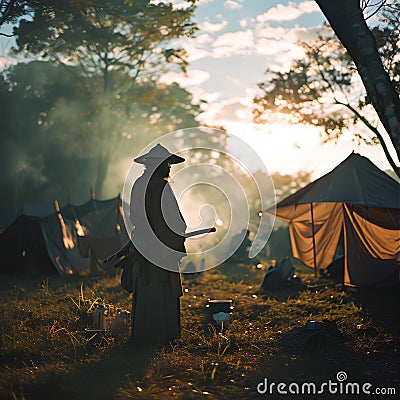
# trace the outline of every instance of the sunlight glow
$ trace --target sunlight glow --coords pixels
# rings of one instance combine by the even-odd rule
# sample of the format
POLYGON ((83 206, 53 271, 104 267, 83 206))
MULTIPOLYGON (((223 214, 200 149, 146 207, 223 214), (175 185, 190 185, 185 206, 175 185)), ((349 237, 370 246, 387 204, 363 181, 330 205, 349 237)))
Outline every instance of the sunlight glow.
POLYGON ((245 122, 231 122, 225 124, 228 131, 238 136, 254 148, 266 164, 270 172, 278 172, 282 174, 294 174, 300 171, 311 171, 314 178, 321 176, 334 168, 350 154, 353 150, 367 157, 379 167, 384 170, 390 167, 380 146, 369 146, 363 143, 359 144, 353 141, 352 133, 344 133, 337 143, 331 142, 322 145, 319 130, 315 127, 285 122, 275 122, 259 126, 245 122))
POLYGON ((219 218, 218 217, 215 221, 215 224, 218 226, 223 226, 223 221, 219 218))

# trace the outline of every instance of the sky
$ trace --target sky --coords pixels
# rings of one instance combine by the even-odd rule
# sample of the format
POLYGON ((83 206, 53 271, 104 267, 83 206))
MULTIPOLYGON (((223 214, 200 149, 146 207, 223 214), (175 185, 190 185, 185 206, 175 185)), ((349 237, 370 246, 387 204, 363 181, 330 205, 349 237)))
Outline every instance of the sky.
MULTIPOLYGON (((195 37, 182 39, 180 44, 187 51, 189 64, 187 75, 175 72, 166 73, 161 80, 166 83, 177 82, 193 94, 195 101, 203 100, 207 101, 199 120, 204 123, 213 126, 224 126, 230 134, 235 135, 244 140, 259 154, 269 171, 290 174, 303 170, 313 172, 313 177, 318 177, 330 171, 350 154, 353 150, 367 157, 381 169, 391 169, 380 146, 367 146, 353 141, 351 132, 342 135, 337 143, 322 144, 318 128, 300 125, 291 125, 276 116, 264 125, 254 125, 252 121, 252 100, 259 92, 257 84, 264 81, 264 73, 267 68, 283 71, 289 68, 291 61, 302 56, 303 51, 295 42, 313 40, 326 20, 315 1, 303 0, 199 0, 195 20, 200 28, 195 37)), ((0 44, 0 65, 11 61, 6 57, 2 57, 13 44, 13 39, 2 38, 0 44)), ((186 6, 184 0, 171 0, 178 7, 186 6)), ((379 130, 385 135, 384 129, 379 130)))
MULTIPOLYGON (((337 143, 322 144, 318 129, 299 125, 290 125, 277 117, 262 126, 255 126, 252 121, 252 100, 258 92, 257 83, 264 81, 264 71, 268 68, 282 71, 289 68, 291 61, 302 56, 302 49, 295 43, 300 40, 304 41, 313 40, 326 19, 314 1, 238 0, 200 0, 194 17, 200 28, 195 39, 183 39, 181 43, 188 53, 190 65, 186 76, 172 72, 165 75, 162 80, 169 83, 176 81, 193 94, 196 100, 203 99, 208 102, 200 118, 203 123, 225 127, 229 133, 238 136, 254 147, 264 161, 270 172, 295 173, 300 170, 312 171, 315 178, 328 172, 349 155, 353 150, 367 157, 381 169, 391 169, 380 146, 359 145, 352 141, 351 133, 344 134, 337 143)), ((178 6, 183 3, 177 1, 178 6)))

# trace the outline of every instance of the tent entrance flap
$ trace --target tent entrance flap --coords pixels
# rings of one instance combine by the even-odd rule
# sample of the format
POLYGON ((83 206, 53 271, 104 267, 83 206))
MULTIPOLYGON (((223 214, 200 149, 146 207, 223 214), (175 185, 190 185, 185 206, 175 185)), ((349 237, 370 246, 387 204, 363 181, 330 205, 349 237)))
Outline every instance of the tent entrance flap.
POLYGON ((345 269, 344 284, 350 286, 389 286, 399 282, 400 238, 399 230, 393 229, 387 229, 374 224, 361 217, 354 209, 351 205, 344 204, 345 245, 346 250, 345 259, 345 269))
POLYGON ((315 269, 315 274, 317 274, 317 269, 324 269, 333 261, 338 244, 342 227, 343 218, 340 203, 314 203, 312 207, 312 214, 310 204, 301 204, 294 206, 288 206, 281 209, 277 209, 277 218, 290 215, 292 217, 289 221, 289 230, 293 257, 297 259, 307 266, 315 269))

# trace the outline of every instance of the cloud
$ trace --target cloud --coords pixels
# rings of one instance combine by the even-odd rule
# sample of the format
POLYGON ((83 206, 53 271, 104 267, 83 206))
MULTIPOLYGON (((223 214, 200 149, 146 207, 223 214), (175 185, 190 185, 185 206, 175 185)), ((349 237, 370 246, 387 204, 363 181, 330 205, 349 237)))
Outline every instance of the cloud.
POLYGON ((252 19, 248 18, 242 18, 239 22, 240 26, 243 28, 247 27, 252 21, 252 19))
POLYGON ((320 8, 319 7, 315 1, 307 1, 303 2, 298 5, 299 9, 305 13, 320 12, 321 12, 320 8))
POLYGON ((189 63, 206 57, 210 55, 210 52, 204 49, 200 48, 196 46, 196 43, 191 42, 187 42, 183 46, 187 53, 187 58, 189 63))
POLYGON ((231 82, 235 85, 237 86, 241 86, 242 82, 240 79, 230 76, 227 76, 226 79, 227 81, 231 82))
POLYGON ((15 58, 7 57, 0 56, 0 69, 2 69, 12 65, 16 65, 18 63, 16 59, 15 58))
POLYGON ((278 22, 295 20, 304 14, 315 12, 320 10, 316 3, 313 1, 308 1, 298 4, 291 2, 286 6, 281 4, 277 4, 277 6, 271 8, 266 12, 257 16, 257 20, 260 22, 269 22, 274 21, 278 22))
POLYGON ((224 21, 223 21, 219 23, 211 23, 207 21, 204 22, 200 24, 199 25, 200 30, 204 32, 215 33, 220 31, 226 27, 228 23, 225 19, 224 21))
POLYGON ((292 59, 303 57, 304 53, 303 49, 295 43, 300 40, 311 40, 316 37, 317 28, 304 28, 296 27, 292 28, 274 27, 258 23, 253 30, 250 26, 248 29, 234 32, 230 32, 222 34, 211 44, 212 48, 209 55, 215 58, 223 58, 240 55, 258 55, 270 57, 266 61, 269 67, 280 68, 289 65, 292 59))
POLYGON ((243 6, 243 4, 242 4, 237 1, 232 0, 228 0, 224 2, 224 6, 225 8, 230 10, 241 9, 243 6))
POLYGON ((199 6, 207 4, 212 2, 216 0, 198 0, 197 2, 197 6, 199 6))
POLYGON ((252 54, 254 47, 254 40, 253 33, 249 28, 248 30, 225 33, 218 37, 212 45, 213 49, 212 56, 217 58, 221 57, 225 57, 233 55, 244 54, 252 54))
MULTIPOLYGON (((190 88, 190 91, 193 96, 193 101, 194 103, 198 103, 202 100, 207 101, 205 102, 211 103, 215 102, 217 99, 221 98, 222 94, 219 92, 207 92, 199 86, 195 86, 190 88)), ((207 108, 207 106, 204 107, 207 108)))
POLYGON ((253 40, 253 32, 250 30, 244 30, 246 31, 241 31, 231 32, 223 34, 217 38, 217 39, 213 44, 214 47, 223 46, 233 46, 237 45, 237 42, 246 42, 248 47, 253 40))
POLYGON ((182 47, 186 51, 187 55, 187 59, 189 63, 210 56, 210 48, 209 44, 214 40, 209 34, 201 34, 196 37, 189 40, 182 38, 176 41, 176 44, 182 47))
POLYGON ((168 84, 175 82, 184 87, 196 86, 202 84, 210 78, 210 74, 209 72, 197 69, 193 69, 188 71, 186 75, 182 73, 174 72, 169 72, 165 74, 160 78, 160 82, 168 84))
MULTIPOLYGON (((189 8, 192 4, 191 2, 184 0, 169 0, 169 4, 170 2, 172 4, 174 9, 185 9, 189 8)), ((163 0, 151 0, 150 3, 153 4, 157 5, 164 2, 163 0)), ((204 0, 203 1, 204 3, 204 0)))
POLYGON ((199 119, 212 125, 221 126, 235 122, 252 123, 252 113, 251 104, 248 99, 237 97, 233 97, 219 102, 210 102, 203 113, 201 115, 199 119))
POLYGON ((318 34, 323 33, 324 29, 323 26, 316 26, 311 28, 295 27, 294 29, 294 33, 296 37, 296 40, 303 41, 312 41, 316 39, 318 35, 318 34))
POLYGON ((271 26, 268 24, 258 23, 255 32, 255 49, 257 54, 271 57, 267 64, 269 68, 276 69, 284 69, 288 68, 292 60, 302 58, 304 55, 304 49, 296 43, 299 41, 311 41, 317 38, 317 33, 322 30, 322 26, 318 26, 307 28, 296 26, 292 28, 276 27, 271 26))
POLYGON ((209 43, 212 42, 213 39, 212 38, 209 34, 202 34, 194 39, 195 42, 201 44, 209 43))
POLYGON ((255 46, 257 54, 268 56, 275 56, 274 64, 281 64, 283 59, 289 61, 290 59, 302 57, 304 53, 299 46, 294 43, 298 40, 296 29, 292 28, 274 27, 268 25, 261 28, 263 29, 257 29, 256 46, 255 46))
MULTIPOLYGON (((190 55, 189 62, 210 56, 214 58, 224 58, 236 55, 258 55, 273 57, 277 57, 272 61, 274 67, 281 67, 289 64, 291 59, 296 58, 301 58, 304 54, 302 48, 295 42, 313 40, 321 27, 319 26, 308 28, 296 26, 292 27, 272 26, 265 19, 259 16, 255 19, 249 18, 244 18, 239 22, 243 29, 233 32, 222 32, 216 33, 217 29, 222 30, 226 25, 226 21, 219 24, 212 24, 206 21, 205 26, 209 31, 215 31, 210 34, 208 33, 201 34, 198 38, 191 42, 192 46, 188 45, 184 46, 190 55), (216 38, 213 43, 211 34, 216 38)), ((297 5, 291 3, 287 6, 277 5, 283 7, 296 8, 298 14, 305 10, 308 12, 316 8, 308 2, 297 5)), ((269 63, 271 60, 265 60, 269 63)))
POLYGON ((264 38, 270 40, 277 40, 277 41, 281 40, 290 41, 294 39, 292 38, 288 38, 287 35, 289 28, 279 27, 274 27, 268 24, 258 23, 256 26, 255 33, 256 31, 256 36, 260 38, 264 38))

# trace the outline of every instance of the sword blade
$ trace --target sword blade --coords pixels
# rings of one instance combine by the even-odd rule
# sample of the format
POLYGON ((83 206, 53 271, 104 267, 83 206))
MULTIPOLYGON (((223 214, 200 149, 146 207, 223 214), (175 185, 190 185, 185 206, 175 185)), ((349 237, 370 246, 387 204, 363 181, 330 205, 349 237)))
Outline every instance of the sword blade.
POLYGON ((183 237, 188 238, 212 232, 216 232, 216 228, 214 227, 210 227, 212 228, 207 228, 194 231, 183 234, 183 237))

